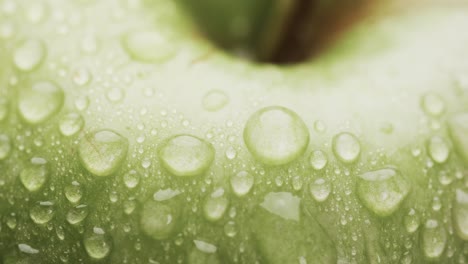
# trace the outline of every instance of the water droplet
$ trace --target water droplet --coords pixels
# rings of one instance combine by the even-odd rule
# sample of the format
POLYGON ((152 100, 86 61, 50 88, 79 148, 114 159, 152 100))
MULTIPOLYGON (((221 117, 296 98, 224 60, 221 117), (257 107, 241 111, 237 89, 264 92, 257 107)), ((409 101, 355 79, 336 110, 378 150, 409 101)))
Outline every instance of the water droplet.
POLYGON ((27 85, 21 88, 19 93, 18 106, 19 112, 25 121, 32 124, 37 124, 45 121, 60 110, 64 102, 64 93, 61 87, 50 81, 35 82, 33 85, 27 85))
POLYGON ((309 184, 311 185, 309 187, 309 188, 312 195, 316 201, 321 202, 325 201, 329 196, 330 193, 332 189, 330 182, 322 178, 320 178, 309 184))
POLYGON ((170 58, 175 55, 175 49, 173 43, 169 43, 167 39, 162 35, 158 32, 154 31, 135 31, 125 35, 122 39, 122 44, 126 52, 135 60, 143 62, 157 62, 164 61, 170 58))
POLYGON ((404 199, 408 194, 410 190, 410 184, 401 174, 397 169, 390 168, 383 169, 367 172, 358 177, 357 190, 358 195, 363 204, 371 211, 379 216, 384 217, 391 215, 397 210, 404 199))
POLYGON ((140 176, 138 172, 134 170, 132 170, 124 174, 123 179, 125 184, 127 188, 133 189, 134 188, 138 185, 140 180, 140 176))
POLYGON ((463 158, 465 162, 468 162, 468 112, 462 113, 452 116, 448 122, 450 134, 454 145, 459 155, 463 158))
POLYGON ((206 199, 203 209, 204 209, 204 214, 206 219, 210 221, 217 221, 221 219, 225 213, 227 209, 229 202, 229 200, 225 197, 224 192, 225 191, 221 188, 217 190, 216 190, 211 196, 206 199))
POLYGON ((446 162, 449 156, 450 152, 450 150, 447 141, 443 138, 439 136, 434 136, 429 139, 428 143, 428 147, 429 153, 434 162, 441 164, 442 163, 446 162))
POLYGON ((217 251, 217 247, 215 245, 208 243, 204 241, 198 240, 194 240, 194 243, 197 249, 205 253, 211 254, 216 252, 217 251))
POLYGON ((254 177, 249 173, 245 171, 241 171, 236 174, 230 177, 230 181, 231 187, 235 194, 240 197, 244 196, 249 193, 254 184, 254 177))
POLYGON ((413 209, 411 209, 408 214, 404 217, 404 222, 405 228, 408 233, 413 233, 419 228, 420 222, 420 218, 417 212, 413 209))
POLYGON ((44 44, 41 40, 33 39, 27 39, 19 44, 13 54, 13 61, 15 65, 19 70, 24 71, 31 71, 35 69, 44 59, 46 55, 46 48, 44 44))
POLYGON ((264 108, 256 112, 250 117, 245 127, 244 134, 244 140, 249 150, 253 156, 262 162, 271 165, 280 165, 288 163, 299 157, 307 148, 309 140, 309 132, 306 126, 300 117, 292 111, 286 108, 278 106, 273 106, 264 108))
POLYGON ((445 110, 445 103, 441 96, 435 93, 431 92, 426 94, 422 97, 422 99, 421 104, 424 111, 429 115, 434 116, 436 117, 441 115, 445 110))
POLYGON ((31 159, 29 164, 25 165, 25 168, 21 171, 20 175, 20 179, 24 187, 29 191, 34 192, 38 190, 43 186, 46 181, 48 172, 47 166, 47 162, 44 158, 35 157, 31 159))
POLYGON ((202 104, 205 110, 213 112, 218 111, 224 107, 229 103, 229 99, 228 97, 223 91, 219 90, 213 90, 211 91, 210 91, 206 94, 205 95, 202 101, 202 104))
POLYGON ((320 150, 314 150, 310 155, 309 161, 312 167, 316 170, 321 170, 327 165, 328 161, 327 155, 322 151, 320 150))
POLYGON ((163 240, 168 238, 176 232, 178 228, 179 224, 179 220, 180 216, 179 207, 177 202, 175 202, 174 198, 170 198, 170 199, 162 201, 157 201, 150 199, 144 203, 140 216, 140 221, 141 227, 145 234, 157 240, 163 240))
POLYGON ((333 138, 333 150, 336 157, 340 160, 345 163, 351 163, 355 162, 358 158, 360 154, 361 148, 360 144, 358 140, 354 135, 350 133, 345 132, 337 135, 333 138))
POLYGON ((21 243, 22 244, 18 244, 18 249, 22 252, 28 254, 35 254, 39 253, 39 250, 32 247, 30 245, 21 243))
POLYGON ((75 108, 79 111, 83 111, 87 109, 89 105, 89 98, 85 96, 81 97, 80 97, 75 100, 75 108))
POLYGON ((232 160, 236 158, 237 154, 236 150, 232 147, 228 147, 225 153, 226 157, 230 160, 232 160))
POLYGON ((124 92, 122 89, 113 87, 115 88, 113 88, 109 89, 106 93, 106 96, 109 101, 109 102, 113 103, 120 102, 124 97, 124 92))
POLYGON ((68 201, 72 203, 77 203, 81 200, 83 193, 83 192, 82 188, 78 182, 74 181, 72 184, 65 187, 65 195, 68 201))
POLYGON ((202 139, 189 135, 178 135, 167 139, 160 149, 159 154, 162 164, 168 171, 177 176, 195 176, 204 173, 210 166, 214 159, 214 149, 212 145, 202 139))
POLYGON ((75 225, 80 223, 87 217, 88 213, 88 209, 86 205, 79 205, 75 207, 70 209, 67 214, 66 217, 66 219, 70 224, 75 225))
POLYGON ((95 227, 92 232, 86 234, 83 242, 85 249, 87 253, 91 258, 99 260, 104 258, 108 256, 111 250, 112 245, 110 237, 100 228, 95 227))
POLYGON ((82 116, 80 114, 76 113, 70 113, 64 116, 63 116, 59 122, 59 129, 62 135, 67 136, 72 136, 79 132, 83 127, 84 125, 84 120, 82 116))
POLYGON ((445 230, 443 226, 439 224, 438 220, 429 219, 426 223, 421 237, 422 241, 421 240, 423 250, 426 257, 430 259, 436 259, 440 257, 444 251, 446 246, 447 240, 447 235, 445 230))
POLYGON ((39 224, 45 224, 49 222, 53 218, 55 213, 53 208, 53 204, 50 202, 42 202, 32 207, 30 211, 30 217, 34 223, 39 224))
POLYGON ((235 222, 231 221, 230 221, 226 223, 224 227, 224 232, 226 236, 231 237, 231 238, 236 236, 237 232, 237 228, 235 222))
POLYGON ((154 193, 153 198, 156 201, 165 201, 170 199, 180 194, 180 191, 171 189, 162 189, 164 190, 160 190, 154 193))
POLYGON ((79 154, 82 164, 88 171, 97 176, 108 176, 116 172, 124 161, 126 157, 129 145, 128 140, 121 135, 111 130, 101 130, 86 135, 81 139, 79 149, 79 154))
POLYGON ((292 179, 292 186, 295 191, 298 191, 302 189, 303 184, 302 177, 300 176, 294 176, 292 179))
POLYGON ((269 212, 275 215, 282 217, 283 219, 290 220, 299 221, 300 217, 299 209, 300 205, 300 198, 295 196, 290 193, 286 192, 280 192, 276 193, 272 192, 265 196, 264 201, 259 205, 269 212))
POLYGON ((8 157, 10 153, 12 148, 10 139, 7 135, 1 134, 0 135, 0 161, 5 159, 8 157))
POLYGON ((91 81, 91 75, 89 71, 85 68, 78 68, 80 69, 76 69, 72 74, 72 79, 75 84, 79 86, 83 86, 87 84, 91 81))
POLYGON ((0 98, 0 122, 5 120, 8 115, 9 111, 9 104, 7 99, 5 98, 0 98))
POLYGON ((453 206, 454 226, 458 236, 464 240, 468 240, 468 193, 460 189, 457 189, 455 198, 453 206))
POLYGON ((314 128, 316 132, 321 133, 325 132, 326 128, 326 126, 324 122, 320 120, 318 120, 314 122, 314 128))

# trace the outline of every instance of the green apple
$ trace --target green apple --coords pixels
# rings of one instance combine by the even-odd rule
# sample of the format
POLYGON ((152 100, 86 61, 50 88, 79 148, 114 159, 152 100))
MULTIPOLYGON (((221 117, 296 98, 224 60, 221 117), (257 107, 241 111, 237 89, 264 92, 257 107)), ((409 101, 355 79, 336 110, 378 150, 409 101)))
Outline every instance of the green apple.
POLYGON ((254 63, 223 53, 199 33, 188 15, 172 0, 72 0, 0 0, 0 256, 3 263, 426 263, 467 263, 468 217, 468 2, 396 1, 377 7, 353 24, 334 42, 308 62, 292 66, 254 63))

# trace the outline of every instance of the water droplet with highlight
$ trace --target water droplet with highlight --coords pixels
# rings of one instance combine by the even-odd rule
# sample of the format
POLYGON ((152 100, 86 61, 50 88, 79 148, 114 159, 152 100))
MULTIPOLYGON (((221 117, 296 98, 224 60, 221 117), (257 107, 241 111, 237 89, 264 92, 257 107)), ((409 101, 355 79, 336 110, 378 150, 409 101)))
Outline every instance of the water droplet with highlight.
POLYGON ((309 188, 310 192, 315 200, 319 202, 323 202, 323 201, 327 200, 332 189, 330 182, 322 178, 317 178, 314 182, 310 183, 309 188))
POLYGON ((83 241, 84 247, 88 255, 92 258, 98 260, 103 259, 108 256, 111 250, 112 246, 111 240, 109 236, 105 233, 103 229, 96 227, 94 227, 92 232, 88 232, 85 236, 83 241))
POLYGON ((84 124, 84 120, 82 116, 80 114, 76 113, 70 113, 64 116, 63 116, 59 122, 59 129, 62 135, 67 136, 67 137, 75 135, 77 133, 83 128, 84 124))
POLYGON ((303 120, 294 112, 286 108, 278 106, 274 106, 264 108, 256 112, 249 119, 244 130, 244 141, 252 155, 263 163, 271 165, 280 165, 288 163, 294 160, 304 153, 309 143, 309 132, 303 120))
POLYGON ((233 191, 236 195, 240 197, 244 196, 249 193, 252 188, 254 184, 254 178, 251 174, 246 171, 241 171, 236 174, 235 174, 230 177, 230 181, 231 187, 233 191))
POLYGON ((159 151, 159 156, 164 167, 175 176, 194 176, 204 173, 210 166, 214 159, 214 149, 212 145, 202 139, 189 135, 177 135, 166 140, 161 147, 159 151))
POLYGON ((337 135, 333 138, 333 150, 336 157, 340 160, 345 163, 352 163, 356 161, 360 155, 361 149, 360 143, 358 139, 354 135, 350 133, 345 132, 337 135))
POLYGON ((300 217, 300 198, 295 196, 290 193, 286 192, 280 192, 276 193, 272 192, 265 196, 264 201, 259 205, 267 211, 282 218, 286 220, 290 220, 299 221, 300 217))
POLYGON ((446 140, 443 138, 439 136, 434 136, 430 138, 428 142, 428 146, 429 154, 433 161, 440 164, 446 162, 448 158, 450 153, 450 149, 446 140))
POLYGON ((413 209, 412 208, 406 216, 405 214, 404 220, 404 224, 405 228, 408 233, 413 233, 419 228, 420 222, 420 217, 418 213, 413 209))
POLYGON ((18 244, 18 248, 22 253, 31 254, 35 254, 39 253, 39 250, 34 248, 27 244, 21 243, 22 244, 18 244))
POLYGON ((218 111, 228 104, 229 100, 228 96, 222 91, 220 90, 212 90, 207 93, 203 98, 202 103, 204 109, 211 112, 218 111))
POLYGON ((79 146, 79 154, 81 162, 88 171, 97 176, 109 176, 117 171, 125 160, 127 153, 129 144, 127 139, 121 135, 111 130, 101 130, 85 135, 81 140, 79 146))
POLYGON ((64 102, 64 93, 61 87, 54 83, 49 81, 40 81, 42 82, 37 82, 31 85, 26 85, 19 89, 19 93, 18 106, 19 112, 25 121, 31 124, 38 124, 48 119, 60 110, 64 102))
POLYGON ((429 115, 437 117, 444 113, 445 109, 446 108, 445 103, 441 96, 435 93, 431 92, 426 94, 422 97, 421 103, 423 110, 429 115))
POLYGON ((75 181, 71 184, 66 186, 65 189, 65 195, 68 201, 72 203, 78 203, 81 199, 83 194, 83 190, 81 186, 78 182, 75 181))
POLYGON ((446 232, 444 228, 438 221, 433 219, 429 219, 426 223, 423 230, 421 238, 421 242, 423 251, 425 256, 429 259, 436 259, 440 257, 443 253, 445 249, 447 242, 447 236, 446 232))
POLYGON ((213 222, 216 221, 220 220, 224 215, 227 209, 229 202, 229 201, 224 194, 224 190, 221 188, 212 193, 206 200, 203 208, 205 217, 208 220, 213 222))
POLYGON ((35 157, 31 159, 29 164, 26 164, 20 174, 20 179, 24 187, 28 190, 32 192, 38 191, 42 187, 46 181, 48 175, 47 162, 44 158, 35 157))
POLYGON ((124 183, 127 188, 132 189, 136 187, 139 183, 140 179, 140 176, 138 172, 134 170, 132 170, 128 172, 123 176, 124 183))
POLYGON ((321 170, 327 165, 328 161, 327 155, 322 151, 320 150, 315 150, 310 154, 309 161, 312 167, 316 170, 321 170))
POLYGON ((49 222, 54 217, 55 211, 54 213, 53 203, 49 202, 42 202, 32 207, 29 213, 30 213, 30 217, 34 223, 39 224, 45 224, 49 222))
POLYGON ((378 216, 385 217, 392 214, 397 210, 404 199, 408 194, 410 190, 410 184, 401 174, 397 169, 390 168, 383 169, 367 172, 358 176, 357 190, 358 196, 364 205, 378 216))
POLYGON ((71 208, 68 212, 66 216, 66 220, 72 225, 75 225, 81 223, 88 215, 88 209, 86 205, 78 205, 78 206, 71 208))
POLYGON ((164 61, 170 58, 175 55, 174 43, 169 43, 166 37, 155 31, 133 31, 125 35, 122 39, 122 44, 125 50, 129 55, 133 59, 138 61, 151 63, 164 61))
POLYGON ((179 226, 178 220, 180 212, 179 213, 178 203, 174 201, 174 198, 170 198, 163 201, 158 201, 150 199, 144 203, 140 216, 140 224, 142 229, 145 234, 157 240, 163 240, 168 238, 175 233, 179 226))
POLYGON ((42 41, 37 39, 27 39, 22 42, 18 45, 13 53, 13 61, 17 69, 24 71, 31 71, 38 67, 38 66, 44 59, 46 55, 46 47, 42 41))

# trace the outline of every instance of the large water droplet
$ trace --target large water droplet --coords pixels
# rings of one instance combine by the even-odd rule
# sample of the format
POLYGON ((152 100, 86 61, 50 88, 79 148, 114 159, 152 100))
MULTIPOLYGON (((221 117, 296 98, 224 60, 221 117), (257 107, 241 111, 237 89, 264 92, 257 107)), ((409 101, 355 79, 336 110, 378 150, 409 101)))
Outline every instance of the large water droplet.
POLYGON ((144 203, 140 216, 140 221, 141 227, 145 234, 155 239, 159 240, 163 240, 168 238, 176 232, 178 228, 180 215, 178 203, 174 199, 176 198, 170 198, 163 201, 157 201, 150 199, 144 203))
POLYGON ((84 220, 87 217, 88 213, 88 209, 86 205, 79 205, 75 207, 70 209, 67 214, 66 216, 66 220, 71 224, 74 225, 78 224, 84 220))
POLYGON ((281 217, 287 220, 292 220, 299 221, 300 217, 300 213, 299 209, 300 203, 300 198, 292 195, 291 193, 285 192, 281 192, 275 193, 271 192, 265 196, 264 201, 259 205, 271 213, 281 217))
POLYGON ((423 110, 429 115, 434 116, 436 117, 441 115, 445 110, 445 103, 441 96, 435 93, 431 92, 426 94, 422 97, 421 103, 423 110))
POLYGON ((1 134, 0 135, 0 160, 2 160, 6 159, 9 155, 11 151, 12 148, 10 139, 7 135, 1 134))
POLYGON ((385 217, 391 215, 397 210, 404 199, 408 194, 410 190, 410 184, 401 174, 397 169, 390 168, 383 169, 367 172, 358 177, 357 190, 358 195, 364 205, 370 210, 379 216, 385 217))
POLYGON ((19 112, 25 121, 32 124, 37 124, 46 120, 59 111, 64 103, 64 93, 61 87, 54 83, 49 81, 35 82, 34 84, 21 87, 19 94, 18 105, 19 112))
POLYGON ((177 176, 192 176, 199 175, 206 171, 210 166, 214 159, 214 153, 215 151, 211 144, 199 138, 189 135, 179 135, 168 139, 161 147, 159 151, 159 156, 162 162, 162 164, 168 171, 177 176))
POLYGON ((111 250, 112 246, 111 240, 109 236, 105 233, 103 229, 95 227, 92 232, 86 233, 83 243, 86 251, 89 256, 94 259, 102 259, 108 256, 111 250))
POLYGON ((421 238, 422 248, 425 256, 430 259, 436 259, 440 257, 443 253, 445 249, 447 241, 447 235, 445 230, 443 226, 436 220, 431 219, 426 222, 421 238))
POLYGON ((79 132, 83 127, 84 125, 84 120, 82 116, 80 114, 76 113, 70 113, 64 116, 63 116, 59 122, 59 129, 62 135, 67 136, 72 136, 79 132))
POLYGON ((457 151, 462 157, 467 164, 468 162, 468 112, 462 113, 452 116, 448 122, 450 134, 454 145, 457 151))
POLYGON ((25 168, 21 171, 20 175, 20 179, 24 187, 28 190, 32 192, 39 190, 43 186, 46 181, 48 172, 47 165, 47 161, 42 158, 36 157, 32 158, 29 164, 25 165, 25 168))
POLYGON ((213 111, 218 111, 224 107, 229 101, 229 99, 227 96, 223 91, 219 90, 212 90, 207 93, 204 97, 202 101, 202 104, 205 110, 215 112, 213 111))
POLYGON ((45 224, 49 222, 54 216, 54 214, 53 203, 49 202, 42 202, 32 207, 30 211, 30 217, 33 221, 34 223, 39 224, 45 224))
POLYGON ((316 201, 321 202, 325 201, 328 198, 332 188, 330 183, 326 180, 322 178, 320 178, 311 183, 309 188, 311 193, 313 197, 316 201))
POLYGON ((327 165, 328 161, 327 155, 322 151, 320 150, 314 150, 310 155, 309 161, 312 167, 316 170, 321 170, 327 165))
POLYGON ((244 140, 249 150, 255 158, 266 164, 275 165, 280 165, 288 163, 299 157, 307 148, 309 140, 309 131, 301 118, 294 112, 286 108, 278 106, 273 106, 261 109, 252 115, 249 119, 244 130, 244 140))
POLYGON ((245 171, 241 171, 236 174, 235 174, 230 177, 230 181, 231 187, 233 191, 236 195, 240 197, 244 196, 249 193, 254 184, 254 177, 249 173, 245 171))
POLYGON ((468 240, 468 193, 460 189, 457 189, 455 198, 453 206, 453 216, 455 229, 459 237, 464 240, 468 240))
POLYGON ((166 60, 174 56, 175 52, 174 45, 168 42, 168 40, 158 32, 154 31, 135 31, 125 35, 122 39, 122 43, 124 48, 129 55, 135 60, 145 62, 158 62, 166 60))
POLYGON ((202 252, 211 254, 216 252, 217 251, 217 247, 214 245, 201 240, 194 240, 194 243, 198 250, 202 251, 202 252))
POLYGON ((68 201, 72 203, 78 203, 81 199, 83 194, 83 190, 79 183, 75 181, 73 181, 71 185, 67 185, 65 188, 65 195, 68 201))
POLYGON ((39 253, 39 250, 34 248, 27 244, 21 243, 22 244, 18 244, 18 249, 22 252, 28 254, 35 254, 39 253))
POLYGON ((217 221, 221 219, 226 211, 229 203, 229 201, 224 194, 224 189, 220 188, 219 188, 210 195, 206 200, 203 208, 204 212, 205 218, 210 221, 217 221))
POLYGON ((101 130, 86 135, 81 139, 79 147, 79 154, 82 164, 88 171, 97 176, 107 176, 113 174, 120 168, 126 157, 129 143, 127 139, 121 135, 111 130, 101 130))
POLYGON ((13 54, 13 61, 16 67, 17 68, 22 71, 30 71, 35 69, 44 59, 46 55, 46 48, 44 44, 41 40, 33 39, 27 39, 18 45, 13 54))
POLYGON ((358 158, 360 154, 361 148, 360 144, 358 140, 354 135, 350 133, 345 132, 337 135, 333 138, 333 150, 336 157, 340 160, 345 163, 351 163, 355 162, 358 158))

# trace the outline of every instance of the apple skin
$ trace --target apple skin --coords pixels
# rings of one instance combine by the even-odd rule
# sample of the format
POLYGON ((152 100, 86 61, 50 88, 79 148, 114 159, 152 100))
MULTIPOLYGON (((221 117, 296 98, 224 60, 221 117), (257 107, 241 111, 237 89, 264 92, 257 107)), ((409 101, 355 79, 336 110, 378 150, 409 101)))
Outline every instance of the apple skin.
MULTIPOLYGON (((52 0, 41 2, 1 0, 0 58, 9 58, 0 62, 0 109, 5 113, 0 124, 1 148, 5 155, 0 162, 0 253, 3 263, 209 263, 407 263, 465 263, 466 202, 464 192, 467 167, 467 130, 463 122, 467 107, 468 33, 464 29, 468 22, 468 8, 464 4, 454 7, 431 5, 378 11, 349 30, 336 45, 311 62, 289 67, 254 64, 222 53, 206 40, 198 37, 190 22, 171 1, 64 1, 52 0), (284 165, 264 164, 248 150, 243 135, 248 119, 262 108, 280 105, 296 113, 308 129, 310 139, 303 155, 284 165), (175 160, 174 166, 185 166, 184 160, 190 160, 193 167, 204 171, 199 176, 177 177, 160 160, 164 158, 175 160), (160 157, 160 147, 175 135, 192 135, 184 144, 171 144, 173 157, 160 157), (321 149, 327 161, 323 168, 309 155, 321 149), (210 150, 213 146, 214 160, 208 167, 196 157, 208 157, 210 150), (80 148, 93 152, 93 159, 85 159, 80 148), (84 164, 101 173, 93 174, 84 164), (348 132, 355 137, 339 137, 348 132), (371 206, 386 209, 375 212, 371 206), (375 189, 393 191, 374 193, 375 189), (236 178, 240 171, 248 174, 236 178)), ((264 140, 292 145, 289 137, 278 138, 265 133, 264 140)), ((259 124, 266 128, 283 124, 284 118, 277 123, 272 119, 259 124)))

